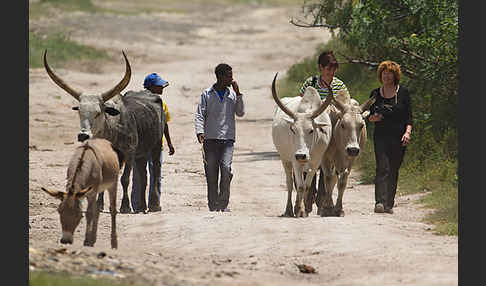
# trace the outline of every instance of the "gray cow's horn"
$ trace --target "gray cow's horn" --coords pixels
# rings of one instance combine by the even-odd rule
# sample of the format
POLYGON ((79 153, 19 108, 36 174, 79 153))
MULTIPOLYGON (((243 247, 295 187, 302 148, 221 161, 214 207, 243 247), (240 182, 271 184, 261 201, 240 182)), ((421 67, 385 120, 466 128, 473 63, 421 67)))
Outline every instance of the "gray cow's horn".
POLYGON ((273 80, 272 85, 272 95, 276 103, 282 111, 292 118, 293 119, 295 119, 295 116, 292 111, 291 111, 284 105, 283 104, 278 97, 276 92, 275 83, 278 73, 279 72, 277 72, 273 80))
POLYGON ((50 77, 57 85, 63 89, 77 100, 79 101, 79 96, 80 98, 81 93, 73 89, 68 85, 53 72, 49 66, 47 62, 47 50, 45 50, 44 53, 43 58, 44 66, 47 72, 50 77))
POLYGON ((331 87, 324 81, 324 82, 328 88, 329 92, 329 94, 326 98, 324 102, 321 103, 320 107, 313 112, 311 116, 311 119, 313 119, 320 115, 332 102, 334 100, 335 102, 333 92, 331 87))
POLYGON ((123 78, 115 87, 108 91, 102 94, 102 98, 105 103, 107 101, 122 91, 129 83, 131 76, 131 68, 128 60, 123 50, 122 52, 125 60, 126 66, 126 70, 125 74, 123 78))
POLYGON ((376 98, 376 96, 374 93, 373 96, 367 100, 367 101, 360 105, 360 108, 362 112, 363 112, 369 109, 371 105, 375 102, 376 98))

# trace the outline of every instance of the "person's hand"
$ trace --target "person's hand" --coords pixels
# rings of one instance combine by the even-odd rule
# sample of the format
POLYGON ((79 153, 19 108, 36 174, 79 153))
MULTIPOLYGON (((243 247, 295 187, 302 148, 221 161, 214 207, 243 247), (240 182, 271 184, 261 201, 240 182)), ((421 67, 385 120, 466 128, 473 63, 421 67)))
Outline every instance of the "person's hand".
POLYGON ((407 146, 409 144, 411 137, 411 136, 410 132, 406 131, 403 135, 401 140, 402 144, 402 146, 407 146))
POLYGON ((173 155, 175 152, 175 150, 172 144, 170 144, 168 145, 169 149, 169 155, 173 155))
POLYGON ((197 134, 197 136, 198 142, 202 144, 204 141, 204 134, 202 133, 201 133, 197 134))
POLYGON ((237 96, 240 96, 241 94, 239 90, 239 87, 236 81, 234 79, 231 84, 231 85, 237 96))
POLYGON ((374 122, 381 121, 383 119, 383 115, 382 115, 378 113, 374 113, 374 114, 369 115, 368 119, 370 122, 374 122))

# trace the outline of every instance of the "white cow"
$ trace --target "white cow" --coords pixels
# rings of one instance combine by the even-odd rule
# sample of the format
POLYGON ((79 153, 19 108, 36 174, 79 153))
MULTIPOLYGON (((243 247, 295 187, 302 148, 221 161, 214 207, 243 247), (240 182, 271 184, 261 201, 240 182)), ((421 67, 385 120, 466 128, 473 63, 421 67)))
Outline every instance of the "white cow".
POLYGON ((280 156, 286 176, 286 181, 288 193, 286 209, 283 216, 292 217, 307 217, 308 214, 305 209, 304 202, 311 184, 312 179, 317 169, 321 163, 322 157, 331 139, 332 130, 330 117, 324 111, 331 102, 332 98, 332 93, 325 101, 321 101, 317 90, 312 87, 307 88, 303 96, 279 99, 276 92, 275 87, 276 74, 272 83, 272 94, 275 101, 278 106, 275 111, 273 120, 272 131, 273 142, 280 156), (294 184, 294 178, 297 193, 294 210, 292 207, 292 191, 294 184), (304 180, 304 173, 306 173, 304 180))
POLYGON ((374 101, 374 97, 370 98, 364 103, 360 105, 356 100, 351 99, 346 90, 337 96, 333 103, 326 111, 330 116, 333 128, 331 141, 323 157, 321 164, 325 178, 324 182, 325 188, 317 193, 316 203, 318 207, 318 214, 322 216, 344 216, 342 201, 343 195, 353 163, 366 143, 367 135, 365 122, 364 120, 369 113, 368 109, 374 101), (336 181, 338 184, 338 195, 335 206, 333 203, 332 194, 336 181))

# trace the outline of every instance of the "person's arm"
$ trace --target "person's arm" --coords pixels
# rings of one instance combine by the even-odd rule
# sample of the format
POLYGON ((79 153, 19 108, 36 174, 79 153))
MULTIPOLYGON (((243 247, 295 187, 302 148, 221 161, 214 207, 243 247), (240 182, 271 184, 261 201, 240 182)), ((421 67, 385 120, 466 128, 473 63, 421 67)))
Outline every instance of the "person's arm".
POLYGON ((404 146, 408 145, 411 139, 411 134, 413 121, 412 112, 412 105, 411 98, 408 92, 407 92, 405 96, 405 101, 404 99, 407 114, 406 129, 402 137, 402 145, 404 146))
POLYGON ((175 152, 175 150, 172 144, 170 137, 168 124, 166 123, 165 122, 164 135, 164 136, 167 141, 167 142, 169 149, 169 155, 173 155, 175 152))
POLYGON ((195 132, 199 143, 203 143, 204 139, 204 132, 205 122, 207 110, 207 103, 205 93, 201 94, 201 97, 199 105, 198 103, 197 109, 195 115, 195 132))
POLYGON ((245 113, 244 103, 243 98, 243 94, 240 93, 239 88, 239 87, 236 81, 234 80, 231 85, 236 94, 236 98, 235 113, 237 116, 242 117, 245 113))

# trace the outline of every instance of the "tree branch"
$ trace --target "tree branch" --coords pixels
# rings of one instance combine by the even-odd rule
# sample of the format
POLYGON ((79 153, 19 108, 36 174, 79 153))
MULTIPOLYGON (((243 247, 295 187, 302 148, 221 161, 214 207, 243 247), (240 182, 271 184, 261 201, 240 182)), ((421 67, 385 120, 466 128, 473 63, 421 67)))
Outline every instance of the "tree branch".
POLYGON ((337 26, 330 25, 324 24, 311 24, 303 22, 304 21, 296 20, 299 22, 294 21, 294 20, 292 17, 289 22, 294 25, 298 27, 309 28, 313 28, 322 27, 331 29, 335 29, 340 28, 337 26))
MULTIPOLYGON (((339 64, 347 64, 345 63, 358 64, 365 65, 371 67, 377 68, 379 65, 379 63, 366 60, 358 59, 352 59, 345 55, 341 53, 337 53, 340 55, 344 57, 347 61, 345 62, 339 62, 339 64)), ((401 71, 409 77, 412 78, 416 78, 418 77, 416 73, 402 66, 401 71)))

